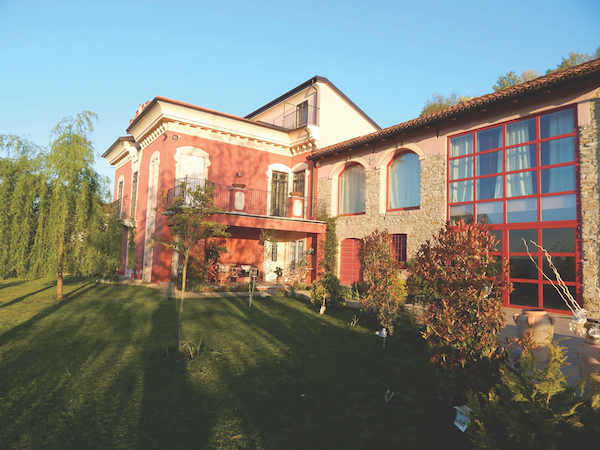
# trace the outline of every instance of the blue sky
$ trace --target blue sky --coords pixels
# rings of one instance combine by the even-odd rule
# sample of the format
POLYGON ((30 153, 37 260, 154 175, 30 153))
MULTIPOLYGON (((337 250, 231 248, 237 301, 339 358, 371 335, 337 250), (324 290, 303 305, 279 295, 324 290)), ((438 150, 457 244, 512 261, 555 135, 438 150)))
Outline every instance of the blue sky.
POLYGON ((384 128, 416 117, 432 93, 471 95, 489 94, 499 75, 510 71, 537 70, 542 73, 557 66, 569 51, 594 54, 600 43, 600 2, 596 0, 529 0, 493 2, 483 0, 353 1, 308 0, 301 2, 222 0, 218 1, 172 2, 148 0, 16 1, 0 0, 0 134, 17 134, 46 146, 51 129, 63 118, 87 110, 97 113, 100 119, 93 137, 97 153, 96 170, 111 179, 114 171, 100 156, 125 131, 139 104, 159 95, 233 114, 244 116, 315 75, 325 76, 384 128))

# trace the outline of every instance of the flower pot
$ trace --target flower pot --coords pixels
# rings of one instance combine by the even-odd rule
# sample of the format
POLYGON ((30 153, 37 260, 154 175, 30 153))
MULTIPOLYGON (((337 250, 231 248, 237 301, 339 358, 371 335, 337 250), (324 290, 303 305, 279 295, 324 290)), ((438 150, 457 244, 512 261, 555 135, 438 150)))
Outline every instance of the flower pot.
POLYGON ((534 342, 540 347, 533 349, 533 356, 537 362, 543 362, 547 361, 549 349, 546 344, 552 341, 554 330, 555 319, 548 314, 545 310, 539 309, 524 309, 519 313, 515 313, 513 316, 516 326, 518 338, 524 338, 526 333, 530 333, 534 342))
POLYGON ((284 281, 283 277, 277 276, 276 281, 276 282, 278 286, 283 286, 285 284, 284 281))
POLYGON ((586 338, 581 346, 578 348, 577 353, 578 363, 580 376, 582 379, 591 375, 592 375, 593 384, 600 388, 600 345, 594 340, 590 338, 586 338))
POLYGON ((302 192, 301 192, 293 191, 295 192, 290 192, 290 196, 295 197, 301 197, 303 196, 302 192))

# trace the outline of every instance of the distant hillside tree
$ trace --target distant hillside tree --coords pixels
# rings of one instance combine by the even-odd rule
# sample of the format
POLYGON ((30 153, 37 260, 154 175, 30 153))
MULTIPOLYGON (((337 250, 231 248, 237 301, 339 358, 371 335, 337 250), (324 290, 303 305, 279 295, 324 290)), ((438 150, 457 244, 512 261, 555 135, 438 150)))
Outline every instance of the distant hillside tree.
POLYGON ((432 98, 426 101, 424 106, 421 111, 420 116, 424 116, 444 109, 469 100, 474 97, 464 96, 460 96, 454 92, 447 96, 437 93, 432 94, 432 98))
MULTIPOLYGON (((569 53, 567 58, 563 57, 561 63, 554 69, 547 69, 546 75, 555 71, 564 69, 578 65, 594 59, 594 57, 586 53, 583 54, 571 51, 569 53)), ((600 46, 596 53, 596 57, 598 57, 600 52, 600 46)))
POLYGON ((535 79, 541 75, 538 71, 534 70, 527 70, 522 72, 519 76, 513 71, 508 72, 505 74, 500 76, 497 81, 492 88, 496 91, 503 89, 529 81, 535 79))

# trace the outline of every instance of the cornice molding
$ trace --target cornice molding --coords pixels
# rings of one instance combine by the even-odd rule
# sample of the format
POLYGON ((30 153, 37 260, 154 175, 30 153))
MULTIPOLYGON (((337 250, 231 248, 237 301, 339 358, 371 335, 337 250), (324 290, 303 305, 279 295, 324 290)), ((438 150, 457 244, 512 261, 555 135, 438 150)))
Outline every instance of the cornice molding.
POLYGON ((243 146, 269 152, 292 155, 313 151, 317 149, 316 143, 311 140, 302 143, 291 147, 272 142, 268 140, 228 132, 212 127, 191 124, 179 121, 172 121, 163 119, 146 134, 142 139, 139 146, 143 150, 160 137, 167 134, 167 138, 172 138, 173 135, 182 134, 193 136, 215 141, 224 142, 233 145, 243 146))

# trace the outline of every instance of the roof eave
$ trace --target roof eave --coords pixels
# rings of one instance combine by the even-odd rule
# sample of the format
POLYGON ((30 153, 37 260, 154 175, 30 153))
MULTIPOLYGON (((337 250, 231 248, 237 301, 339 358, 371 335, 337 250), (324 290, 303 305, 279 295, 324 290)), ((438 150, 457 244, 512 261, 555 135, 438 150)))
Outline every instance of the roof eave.
POLYGON ((443 121, 453 119, 475 110, 482 109, 489 105, 495 105, 508 102, 532 93, 540 92, 549 88, 572 82, 600 74, 600 58, 580 65, 570 69, 565 69, 559 73, 553 73, 518 85, 516 90, 514 86, 509 88, 482 96, 425 116, 416 118, 361 137, 347 140, 324 148, 307 156, 307 160, 317 160, 360 146, 368 145, 378 140, 424 127, 429 127, 443 121), (592 66, 589 71, 578 74, 576 69, 586 65, 592 66), (540 79, 544 79, 540 84, 540 79))

